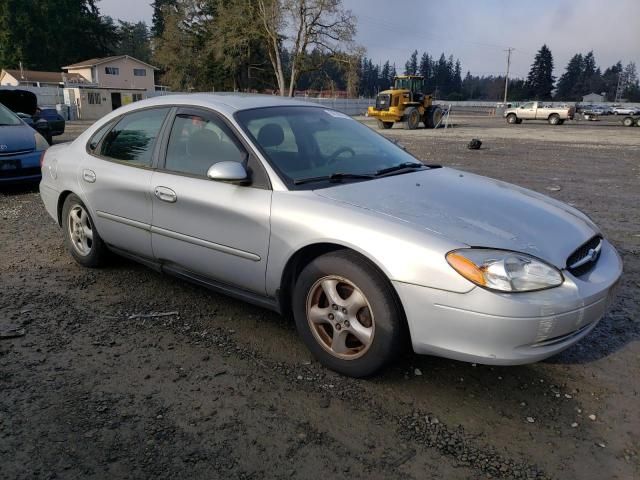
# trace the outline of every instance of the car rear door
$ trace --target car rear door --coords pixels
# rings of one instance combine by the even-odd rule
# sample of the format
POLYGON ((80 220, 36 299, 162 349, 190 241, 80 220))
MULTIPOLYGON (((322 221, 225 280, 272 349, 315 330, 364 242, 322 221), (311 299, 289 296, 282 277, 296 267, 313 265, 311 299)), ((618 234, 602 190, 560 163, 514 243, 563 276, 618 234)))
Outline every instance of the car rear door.
POLYGON ((153 259, 150 230, 152 213, 151 192, 152 167, 159 134, 170 110, 166 107, 139 110, 126 114, 99 131, 90 140, 79 170, 81 188, 88 207, 91 211, 97 230, 104 241, 111 246, 122 249, 141 257, 153 259))
POLYGON ((250 156, 248 147, 240 141, 228 122, 212 111, 192 108, 182 108, 177 111, 167 132, 161 162, 152 177, 152 202, 153 206, 152 241, 154 255, 165 267, 196 278, 203 277, 261 295, 265 295, 265 275, 270 232, 271 189, 266 175, 257 161, 250 156), (222 161, 246 162, 253 178, 250 185, 241 185, 210 180, 206 174, 211 165, 222 161))

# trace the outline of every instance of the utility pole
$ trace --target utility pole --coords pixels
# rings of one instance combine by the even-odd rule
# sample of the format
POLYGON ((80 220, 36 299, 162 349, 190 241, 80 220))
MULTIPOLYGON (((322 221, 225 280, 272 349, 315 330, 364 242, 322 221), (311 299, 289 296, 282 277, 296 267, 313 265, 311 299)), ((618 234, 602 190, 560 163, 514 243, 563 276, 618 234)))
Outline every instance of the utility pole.
POLYGON ((506 104, 507 100, 508 88, 509 75, 510 67, 510 62, 511 54, 515 49, 510 47, 506 50, 507 54, 507 65, 505 81, 504 94, 503 104, 504 103, 506 104))

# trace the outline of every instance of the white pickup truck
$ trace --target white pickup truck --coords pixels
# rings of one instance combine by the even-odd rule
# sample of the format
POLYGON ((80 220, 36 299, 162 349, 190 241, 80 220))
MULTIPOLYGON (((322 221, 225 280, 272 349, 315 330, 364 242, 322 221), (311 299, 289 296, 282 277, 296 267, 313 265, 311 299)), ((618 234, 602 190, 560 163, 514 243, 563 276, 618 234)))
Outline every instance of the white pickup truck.
POLYGON ((505 110, 504 115, 508 124, 520 124, 524 120, 546 120, 551 125, 562 125, 566 119, 573 119, 575 112, 575 107, 568 106, 566 107, 558 107, 544 106, 544 102, 535 102, 528 102, 518 107, 505 110))

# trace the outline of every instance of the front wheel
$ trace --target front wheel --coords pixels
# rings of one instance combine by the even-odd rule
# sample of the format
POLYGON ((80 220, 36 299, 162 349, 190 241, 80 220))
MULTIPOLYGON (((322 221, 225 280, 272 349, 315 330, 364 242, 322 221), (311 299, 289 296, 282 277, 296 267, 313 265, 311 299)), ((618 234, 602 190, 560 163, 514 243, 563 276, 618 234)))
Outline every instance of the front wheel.
POLYGON ((506 119, 507 123, 510 124, 516 124, 518 120, 517 116, 514 114, 509 114, 506 119))
POLYGON ((370 376, 394 358, 402 345, 404 337, 404 321, 388 280, 373 266, 353 252, 343 250, 320 256, 307 265, 300 274, 295 284, 292 306, 298 332, 309 349, 323 365, 342 374, 354 377, 370 376))
POLYGON ((633 126, 634 124, 635 123, 633 118, 631 117, 625 117, 622 122, 624 126, 629 127, 633 126))
POLYGON ((406 119, 405 124, 405 128, 411 130, 418 128, 421 119, 420 116, 420 112, 415 108, 411 108, 405 113, 406 119))
POLYGON ((394 122, 387 122, 380 120, 378 120, 378 128, 381 129, 389 129, 393 127, 394 122))
POLYGON ((98 233, 91 217, 87 209, 80 199, 75 194, 71 194, 65 200, 62 213, 62 224, 65 243, 71 255, 77 262, 83 266, 92 268, 102 265, 108 254, 107 248, 98 233))

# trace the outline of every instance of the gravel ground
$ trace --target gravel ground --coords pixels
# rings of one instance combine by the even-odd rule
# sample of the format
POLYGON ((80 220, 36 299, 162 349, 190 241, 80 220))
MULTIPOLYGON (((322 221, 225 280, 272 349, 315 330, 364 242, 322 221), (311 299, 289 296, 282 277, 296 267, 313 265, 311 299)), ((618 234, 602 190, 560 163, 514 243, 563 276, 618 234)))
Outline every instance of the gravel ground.
MULTIPOLYGON (((24 328, 25 336, 0 339, 0 477, 9 479, 98 478, 297 478, 598 479, 640 479, 640 301, 640 128, 623 128, 610 121, 554 126, 531 123, 507 127, 501 119, 453 116, 454 129, 434 131, 393 129, 386 132, 428 163, 436 162, 522 185, 575 205, 593 217, 623 256, 626 271, 610 313, 586 339, 560 355, 538 364, 516 367, 492 367, 408 354, 372 380, 354 380, 329 372, 315 362, 297 338, 292 321, 116 258, 108 268, 87 271, 74 263, 62 247, 62 233, 45 212, 34 187, 11 188, 0 193, 0 332, 24 328), (464 146, 474 136, 485 143, 480 151, 469 151, 464 146)), ((86 122, 68 125, 67 141, 88 126, 86 122)))

